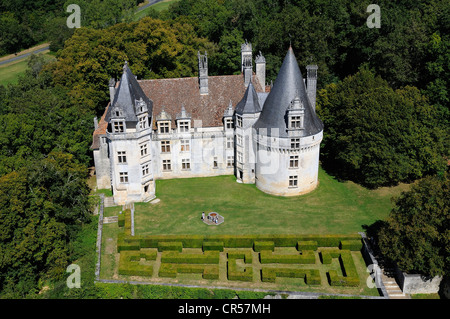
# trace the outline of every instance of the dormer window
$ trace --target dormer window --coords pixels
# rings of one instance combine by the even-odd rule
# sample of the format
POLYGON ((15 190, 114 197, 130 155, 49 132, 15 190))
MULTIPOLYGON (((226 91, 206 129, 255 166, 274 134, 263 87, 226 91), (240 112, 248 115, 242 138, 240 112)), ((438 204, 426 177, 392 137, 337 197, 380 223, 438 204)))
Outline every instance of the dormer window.
POLYGON ((144 129, 148 127, 148 123, 147 116, 145 115, 140 117, 139 118, 139 127, 140 129, 144 129))
POLYGON ((117 118, 122 117, 123 117, 123 113, 120 108, 116 107, 117 108, 114 108, 113 112, 113 116, 117 118))
POLYGON ((299 129, 303 128, 303 116, 291 116, 290 119, 290 128, 293 129, 299 129))
POLYGON ((227 117, 224 119, 224 123, 225 129, 232 129, 233 127, 233 121, 232 117, 227 117))
POLYGON ((137 113, 142 113, 146 111, 146 104, 142 99, 141 97, 141 99, 136 101, 136 107, 137 113))
POLYGON ((190 121, 186 120, 180 120, 178 123, 179 128, 179 132, 189 132, 190 128, 190 121))
POLYGON ((243 125, 242 117, 237 115, 236 117, 237 121, 237 127, 241 127, 242 129, 243 125))
POLYGON ((304 105, 301 99, 297 96, 291 103, 291 104, 288 110, 288 128, 292 130, 295 130, 304 129, 304 118, 305 110, 304 105))
POLYGON ((159 133, 162 134, 164 134, 169 133, 170 125, 169 121, 161 121, 159 122, 158 123, 159 129, 159 133))
POLYGON ((113 125, 114 133, 122 133, 126 130, 125 129, 124 121, 114 121, 113 125))

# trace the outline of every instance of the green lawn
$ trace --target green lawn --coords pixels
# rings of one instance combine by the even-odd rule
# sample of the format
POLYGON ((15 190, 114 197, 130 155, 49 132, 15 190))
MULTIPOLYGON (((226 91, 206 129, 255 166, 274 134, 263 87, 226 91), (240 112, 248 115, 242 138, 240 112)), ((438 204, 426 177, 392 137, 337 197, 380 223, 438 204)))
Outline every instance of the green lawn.
MULTIPOLYGON (((363 225, 369 225, 377 220, 386 218, 392 206, 391 198, 410 187, 404 184, 395 187, 369 190, 350 182, 341 183, 320 169, 319 174, 319 186, 311 193, 296 197, 279 197, 266 194, 257 189, 255 185, 238 184, 234 176, 164 180, 156 180, 157 197, 160 203, 135 203, 135 235, 179 234, 350 234, 363 230, 363 225), (201 221, 200 217, 203 212, 217 211, 225 217, 225 222, 217 226, 208 226, 201 221)), ((234 287, 302 291, 359 295, 378 295, 377 290, 368 288, 365 282, 367 277, 366 266, 360 252, 351 252, 361 284, 357 287, 331 287, 327 279, 327 273, 331 268, 340 272, 340 264, 337 259, 327 266, 319 261, 318 251, 314 253, 317 261, 315 265, 297 265, 301 268, 314 268, 319 270, 322 282, 319 286, 311 286, 304 283, 302 279, 278 278, 276 283, 261 282, 259 276, 261 265, 258 260, 257 253, 253 253, 254 280, 250 282, 227 281, 225 253, 221 253, 219 281, 202 279, 200 274, 180 274, 175 278, 161 278, 154 274, 152 277, 131 277, 135 280, 149 281, 154 283, 207 285, 234 288, 234 287)), ((119 256, 116 245, 118 233, 122 231, 116 223, 103 225, 101 279, 127 279, 127 276, 118 275, 118 266, 119 256)), ((105 208, 105 214, 109 216, 117 215, 121 207, 105 208)), ((160 258, 154 264, 156 274, 159 265, 160 258)), ((275 248, 279 250, 294 248, 275 248)))
MULTIPOLYGON (((5 66, 0 66, 0 85, 15 84, 17 84, 19 77, 19 76, 24 75, 27 68, 27 64, 29 60, 29 56, 19 62, 14 62, 5 66)), ((48 53, 45 53, 44 56, 47 59, 54 59, 54 57, 48 53)))
POLYGON ((176 234, 343 234, 355 233, 363 230, 362 225, 369 225, 379 219, 384 219, 392 208, 391 197, 407 189, 408 185, 373 190, 369 190, 351 182, 341 183, 320 169, 318 188, 309 194, 295 197, 279 197, 266 194, 257 189, 255 185, 238 184, 234 176, 164 180, 156 180, 157 197, 161 200, 157 204, 135 203, 135 235, 176 234), (226 222, 217 226, 209 226, 203 223, 200 218, 203 211, 206 213, 215 211, 224 216, 226 222))
POLYGON ((160 11, 164 10, 169 8, 170 4, 180 0, 164 0, 164 1, 157 3, 146 8, 140 11, 136 12, 133 20, 136 21, 137 21, 146 16, 147 16, 148 12, 153 9, 159 12, 160 11))
POLYGON ((27 67, 27 59, 20 62, 19 62, 3 67, 0 68, 0 85, 15 84, 19 81, 18 80, 19 76, 25 74, 25 71, 27 67))

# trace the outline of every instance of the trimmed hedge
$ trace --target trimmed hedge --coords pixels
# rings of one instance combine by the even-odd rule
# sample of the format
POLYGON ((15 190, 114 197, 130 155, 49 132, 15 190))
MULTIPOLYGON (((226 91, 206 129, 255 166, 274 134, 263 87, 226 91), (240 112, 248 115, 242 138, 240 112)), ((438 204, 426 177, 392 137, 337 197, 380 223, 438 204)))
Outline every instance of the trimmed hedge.
POLYGON ((316 263, 314 252, 309 250, 305 250, 300 254, 276 254, 272 252, 268 251, 260 251, 260 261, 262 264, 271 263, 276 263, 299 264, 315 264, 316 263))
POLYGON ((243 271, 239 271, 237 266, 236 259, 230 259, 229 257, 227 264, 227 276, 228 280, 241 281, 253 281, 253 268, 252 266, 246 267, 244 267, 243 271))
POLYGON ((124 216, 124 232, 126 236, 131 236, 131 223, 132 225, 131 218, 131 210, 129 209, 127 209, 122 212, 122 213, 124 216))
POLYGON ((159 242, 157 247, 158 249, 158 251, 176 251, 181 252, 183 247, 183 246, 181 242, 159 242))
POLYGON ((177 275, 177 273, 201 273, 204 279, 219 279, 219 265, 210 265, 188 264, 181 264, 165 263, 161 263, 159 271, 159 277, 166 277, 175 278, 177 275))
POLYGON ((212 251, 210 250, 217 251, 223 251, 224 247, 224 246, 223 242, 204 242, 202 247, 203 251, 212 251))
POLYGON ((153 265, 143 265, 139 264, 140 259, 142 258, 148 261, 152 260, 156 260, 156 255, 157 255, 156 251, 124 251, 120 253, 119 264, 119 275, 136 276, 153 276, 153 265))
POLYGON ((343 250, 358 251, 360 251, 362 248, 362 241, 360 240, 342 240, 340 243, 340 244, 339 248, 343 250))
POLYGON ((182 253, 174 251, 164 251, 161 255, 161 262, 166 263, 174 263, 197 264, 219 264, 219 256, 220 256, 218 251, 206 251, 202 254, 196 253, 182 253))
POLYGON ((314 241, 310 240, 312 241, 299 241, 297 244, 297 250, 301 251, 302 250, 309 250, 316 251, 318 246, 317 241, 314 241))
POLYGON ((246 251, 231 250, 227 252, 227 258, 230 259, 244 259, 245 264, 246 263, 250 263, 251 264, 253 260, 252 252, 251 250, 247 251, 246 251))
POLYGON ((255 252, 259 252, 267 250, 270 251, 274 251, 274 249, 275 245, 273 241, 255 241, 253 245, 253 248, 255 252))
POLYGON ((341 251, 337 249, 333 249, 331 250, 324 250, 320 251, 320 255, 322 262, 322 264, 331 264, 332 260, 332 258, 339 258, 341 253, 341 251))
POLYGON ((119 253, 123 251, 127 251, 132 250, 130 251, 140 250, 141 246, 140 247, 140 242, 137 240, 133 240, 129 239, 132 238, 131 236, 127 237, 124 233, 120 233, 118 234, 117 245, 117 249, 119 253))
POLYGON ((329 270, 328 273, 329 281, 331 286, 345 286, 356 287, 360 285, 360 281, 358 273, 351 254, 350 250, 339 250, 321 251, 323 265, 324 264, 330 264, 332 258, 339 258, 340 267, 343 275, 339 275, 336 270, 329 270))
POLYGON ((120 212, 118 216, 118 227, 124 227, 125 223, 125 214, 122 212, 120 212))
POLYGON ((274 283, 277 277, 302 278, 303 278, 306 284, 311 285, 320 285, 321 283, 320 274, 319 270, 315 269, 310 269, 288 268, 281 268, 263 267, 261 273, 262 275, 261 280, 264 282, 270 282, 274 283))
POLYGON ((225 248, 253 248, 255 242, 260 242, 269 241, 274 242, 274 247, 296 247, 299 241, 316 241, 319 248, 320 247, 339 247, 342 240, 360 240, 360 236, 356 234, 354 235, 161 235, 139 236, 125 236, 124 240, 139 241, 141 248, 157 248, 160 241, 167 242, 181 242, 184 248, 203 248, 203 242, 223 242, 225 248))

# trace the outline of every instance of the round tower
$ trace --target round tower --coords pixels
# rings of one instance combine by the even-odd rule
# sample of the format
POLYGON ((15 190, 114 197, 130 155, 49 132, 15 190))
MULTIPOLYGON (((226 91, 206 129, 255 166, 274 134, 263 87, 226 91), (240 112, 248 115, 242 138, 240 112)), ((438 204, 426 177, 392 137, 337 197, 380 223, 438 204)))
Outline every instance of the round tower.
POLYGON ((312 106, 306 90, 302 74, 299 68, 293 51, 290 47, 281 67, 276 80, 264 104, 260 117, 254 125, 257 157, 255 174, 256 186, 261 190, 267 193, 284 196, 293 196, 302 194, 312 191, 318 185, 318 176, 320 145, 323 134, 323 124, 317 116, 312 106))

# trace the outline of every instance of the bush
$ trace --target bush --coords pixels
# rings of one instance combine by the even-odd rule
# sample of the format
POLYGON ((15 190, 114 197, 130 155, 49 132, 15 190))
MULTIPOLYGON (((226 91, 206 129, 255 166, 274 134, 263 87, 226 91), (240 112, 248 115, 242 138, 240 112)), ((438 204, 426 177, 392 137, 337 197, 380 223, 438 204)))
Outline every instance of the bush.
POLYGON ((219 264, 219 256, 220 256, 218 251, 207 251, 202 254, 194 253, 182 253, 174 251, 164 251, 161 256, 161 262, 168 263, 175 263, 198 264, 219 264))
POLYGON ((322 262, 322 264, 331 264, 332 260, 332 258, 339 258, 341 253, 341 251, 337 249, 332 249, 334 250, 324 250, 320 251, 320 255, 322 262))
POLYGON ((297 250, 301 251, 302 250, 310 250, 314 251, 317 250, 317 245, 318 247, 317 241, 312 241, 312 240, 310 241, 298 241, 297 246, 297 250))
POLYGON ((124 227, 125 223, 125 216, 123 212, 120 212, 118 216, 118 227, 124 227))
POLYGON ((153 265, 143 265, 139 264, 140 259, 143 258, 147 260, 156 260, 156 252, 150 252, 128 251, 124 251, 120 253, 119 264, 119 275, 138 276, 153 276, 153 265))
POLYGON ((276 254, 272 252, 268 251, 260 251, 260 261, 262 264, 271 263, 276 263, 299 264, 315 264, 315 256, 313 251, 305 251, 301 254, 276 254))
POLYGON ((273 241, 255 241, 254 244, 254 250, 255 252, 268 251, 274 251, 274 249, 275 245, 273 241))
POLYGON ((288 268, 276 268, 262 267, 262 276, 261 280, 264 282, 275 282, 276 277, 302 278, 303 278, 306 284, 311 285, 321 285, 320 274, 317 269, 310 269, 288 268))
POLYGON ((359 240, 361 236, 357 235, 203 235, 161 235, 139 236, 124 236, 125 240, 129 239, 135 241, 140 241, 140 248, 157 248, 159 242, 181 242, 184 248, 203 248, 203 243, 218 242, 222 242, 224 248, 253 248, 256 242, 273 242, 274 247, 297 247, 299 242, 316 242, 318 247, 339 247, 340 242, 344 240, 359 240))
POLYGON ((180 242, 158 242, 158 251, 176 251, 181 252, 183 247, 182 243, 180 242))
POLYGON ((122 212, 122 213, 124 216, 124 232, 126 236, 131 236, 131 229, 132 225, 131 216, 131 210, 129 209, 127 209, 122 212))
POLYGON ((248 267, 244 267, 243 271, 238 271, 236 261, 236 259, 228 259, 227 266, 227 274, 228 280, 245 281, 253 281, 253 268, 252 266, 248 267))
POLYGON ((140 250, 141 247, 140 246, 138 241, 127 241, 124 239, 122 239, 118 238, 118 240, 117 249, 119 253, 123 251, 140 250))
POLYGON ((161 263, 159 271, 159 277, 168 277, 175 278, 178 273, 202 273, 202 277, 205 279, 219 279, 219 269, 218 265, 209 265, 187 264, 179 264, 161 263))
POLYGON ((339 257, 339 260, 342 272, 342 276, 338 274, 336 270, 330 270, 328 273, 330 281, 330 286, 345 286, 356 287, 360 285, 360 280, 350 252, 349 250, 341 250, 339 257))
POLYGON ((224 247, 224 246, 223 242, 204 242, 203 245, 203 251, 211 251, 209 250, 218 251, 223 251, 224 247))
POLYGON ((343 250, 360 251, 362 248, 362 241, 360 240, 342 240, 340 244, 339 248, 343 250))
POLYGON ((247 263, 252 263, 253 259, 252 253, 251 250, 247 251, 245 251, 231 250, 227 252, 227 255, 228 259, 244 259, 244 262, 247 263))

